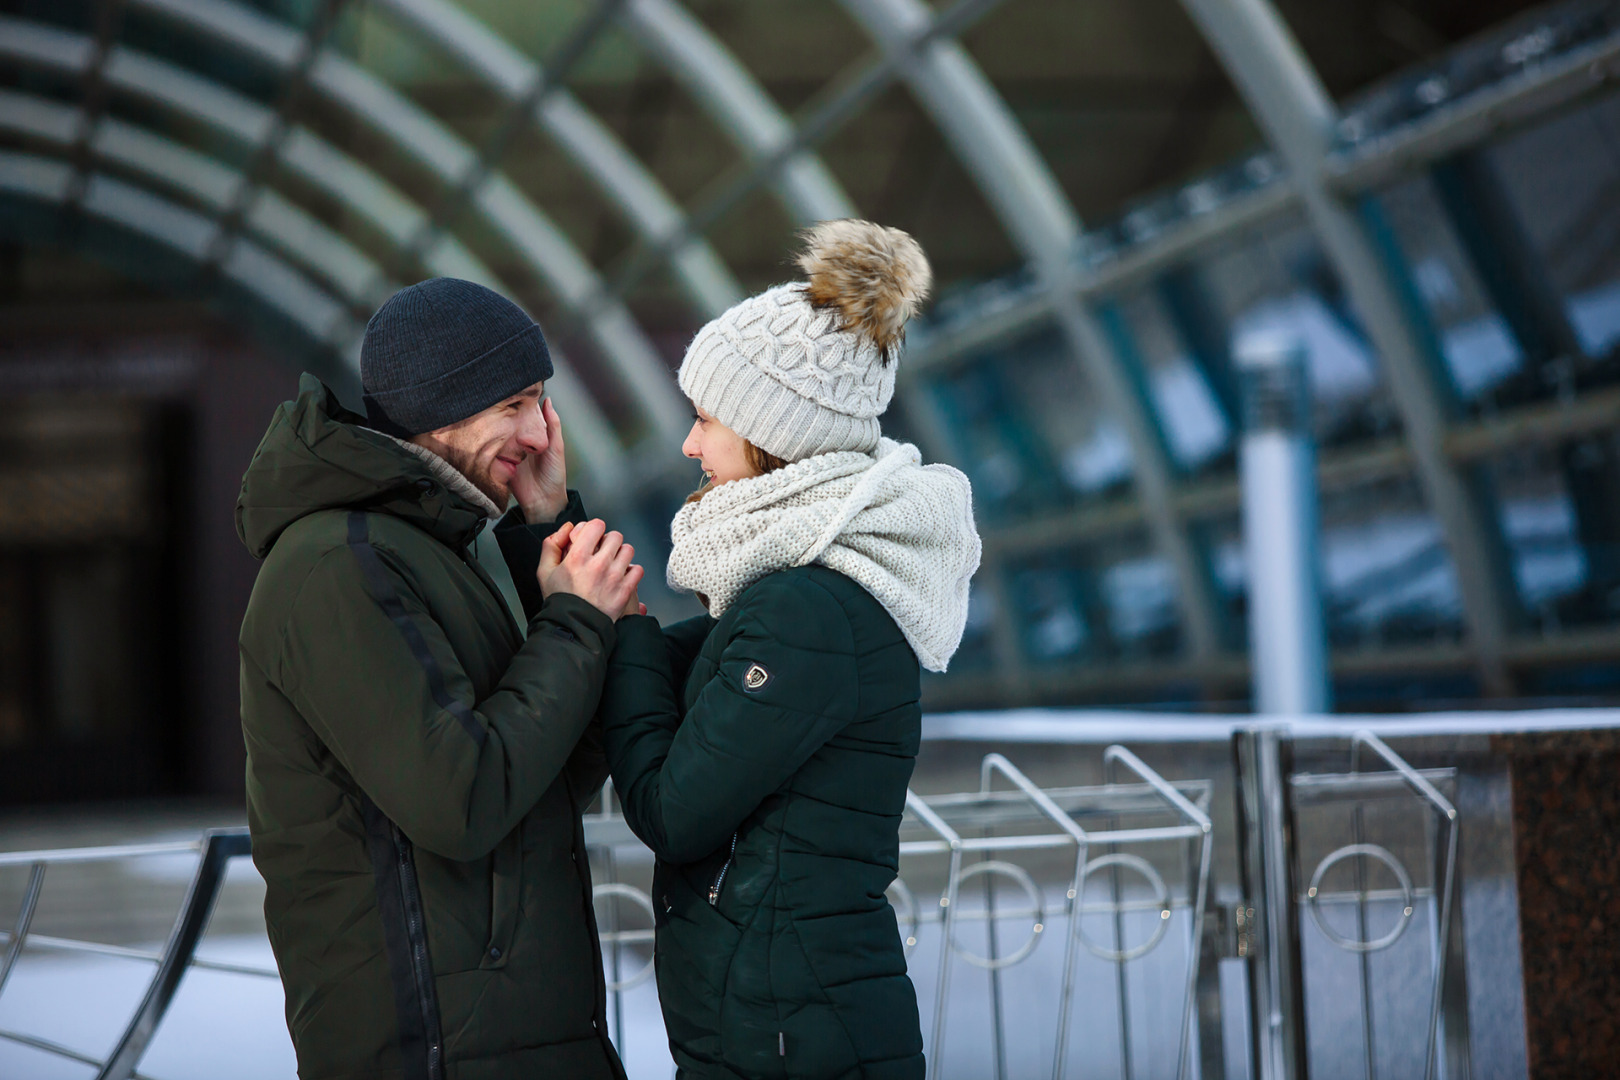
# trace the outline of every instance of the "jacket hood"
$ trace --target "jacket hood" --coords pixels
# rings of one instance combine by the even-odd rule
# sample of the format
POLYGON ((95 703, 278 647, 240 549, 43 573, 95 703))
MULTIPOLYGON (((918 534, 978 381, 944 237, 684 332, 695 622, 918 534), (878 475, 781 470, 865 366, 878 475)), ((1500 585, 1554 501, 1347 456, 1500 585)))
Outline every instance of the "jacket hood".
POLYGON ((965 630, 970 580, 980 563, 981 545, 972 516, 971 489, 966 476, 946 464, 922 465, 917 447, 883 438, 873 455, 848 450, 808 458, 761 476, 728 482, 682 508, 674 518, 667 579, 673 588, 704 594, 712 616, 718 617, 748 586, 775 571, 815 563, 846 575, 867 590, 891 615, 927 670, 944 671, 965 630))
POLYGON ((343 408, 334 393, 311 374, 301 376, 298 399, 280 405, 245 474, 235 513, 237 534, 256 558, 265 558, 282 532, 296 521, 315 512, 332 509, 356 509, 393 514, 421 528, 448 545, 459 549, 469 543, 487 519, 483 510, 436 478, 428 463, 380 433, 364 428, 364 418, 343 408))

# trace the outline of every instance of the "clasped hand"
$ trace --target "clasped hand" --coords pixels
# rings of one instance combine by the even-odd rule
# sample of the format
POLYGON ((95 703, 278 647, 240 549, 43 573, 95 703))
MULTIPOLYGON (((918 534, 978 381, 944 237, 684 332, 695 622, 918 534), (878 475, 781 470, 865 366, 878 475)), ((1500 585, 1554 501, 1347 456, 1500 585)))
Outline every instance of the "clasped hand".
POLYGON ((645 568, 632 562, 634 550, 618 531, 608 531, 603 520, 594 519, 577 526, 572 523, 565 524, 544 541, 537 576, 542 593, 547 598, 558 593, 576 594, 613 620, 627 614, 645 613, 645 607, 638 602, 637 589, 645 568))

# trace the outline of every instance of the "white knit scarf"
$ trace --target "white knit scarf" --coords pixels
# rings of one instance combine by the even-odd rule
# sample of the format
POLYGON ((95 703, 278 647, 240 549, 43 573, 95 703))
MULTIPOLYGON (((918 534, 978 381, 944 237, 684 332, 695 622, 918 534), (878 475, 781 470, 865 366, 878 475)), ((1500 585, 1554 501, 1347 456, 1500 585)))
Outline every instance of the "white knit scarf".
POLYGON ((708 599, 710 614, 719 617, 749 585, 774 571, 816 563, 843 574, 864 587, 890 613, 926 669, 942 672, 961 641, 967 614, 969 583, 980 562, 981 545, 973 522, 970 484, 962 472, 943 464, 922 466, 918 448, 883 438, 874 455, 844 450, 808 458, 767 474, 722 484, 675 515, 667 577, 672 588, 700 593, 708 599))

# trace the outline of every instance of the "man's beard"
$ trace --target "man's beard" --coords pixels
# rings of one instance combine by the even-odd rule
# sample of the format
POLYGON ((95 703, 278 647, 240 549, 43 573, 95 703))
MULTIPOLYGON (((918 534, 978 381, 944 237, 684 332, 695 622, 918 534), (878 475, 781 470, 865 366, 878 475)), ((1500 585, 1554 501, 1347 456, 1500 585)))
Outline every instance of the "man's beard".
POLYGON ((510 498, 510 491, 505 487, 497 483, 490 474, 487 466, 480 465, 475 456, 451 446, 446 446, 444 456, 446 461, 459 471, 462 475, 499 508, 505 509, 510 498))

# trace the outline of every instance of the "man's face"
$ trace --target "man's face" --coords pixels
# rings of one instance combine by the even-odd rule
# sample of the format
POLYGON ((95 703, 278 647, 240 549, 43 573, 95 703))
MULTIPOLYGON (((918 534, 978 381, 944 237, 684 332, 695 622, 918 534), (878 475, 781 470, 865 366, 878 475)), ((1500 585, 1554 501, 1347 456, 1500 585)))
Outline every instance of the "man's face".
POLYGON ((411 441, 432 450, 444 458, 503 510, 510 500, 512 481, 527 456, 545 453, 549 443, 541 406, 543 383, 536 384, 458 423, 413 437, 411 441))

